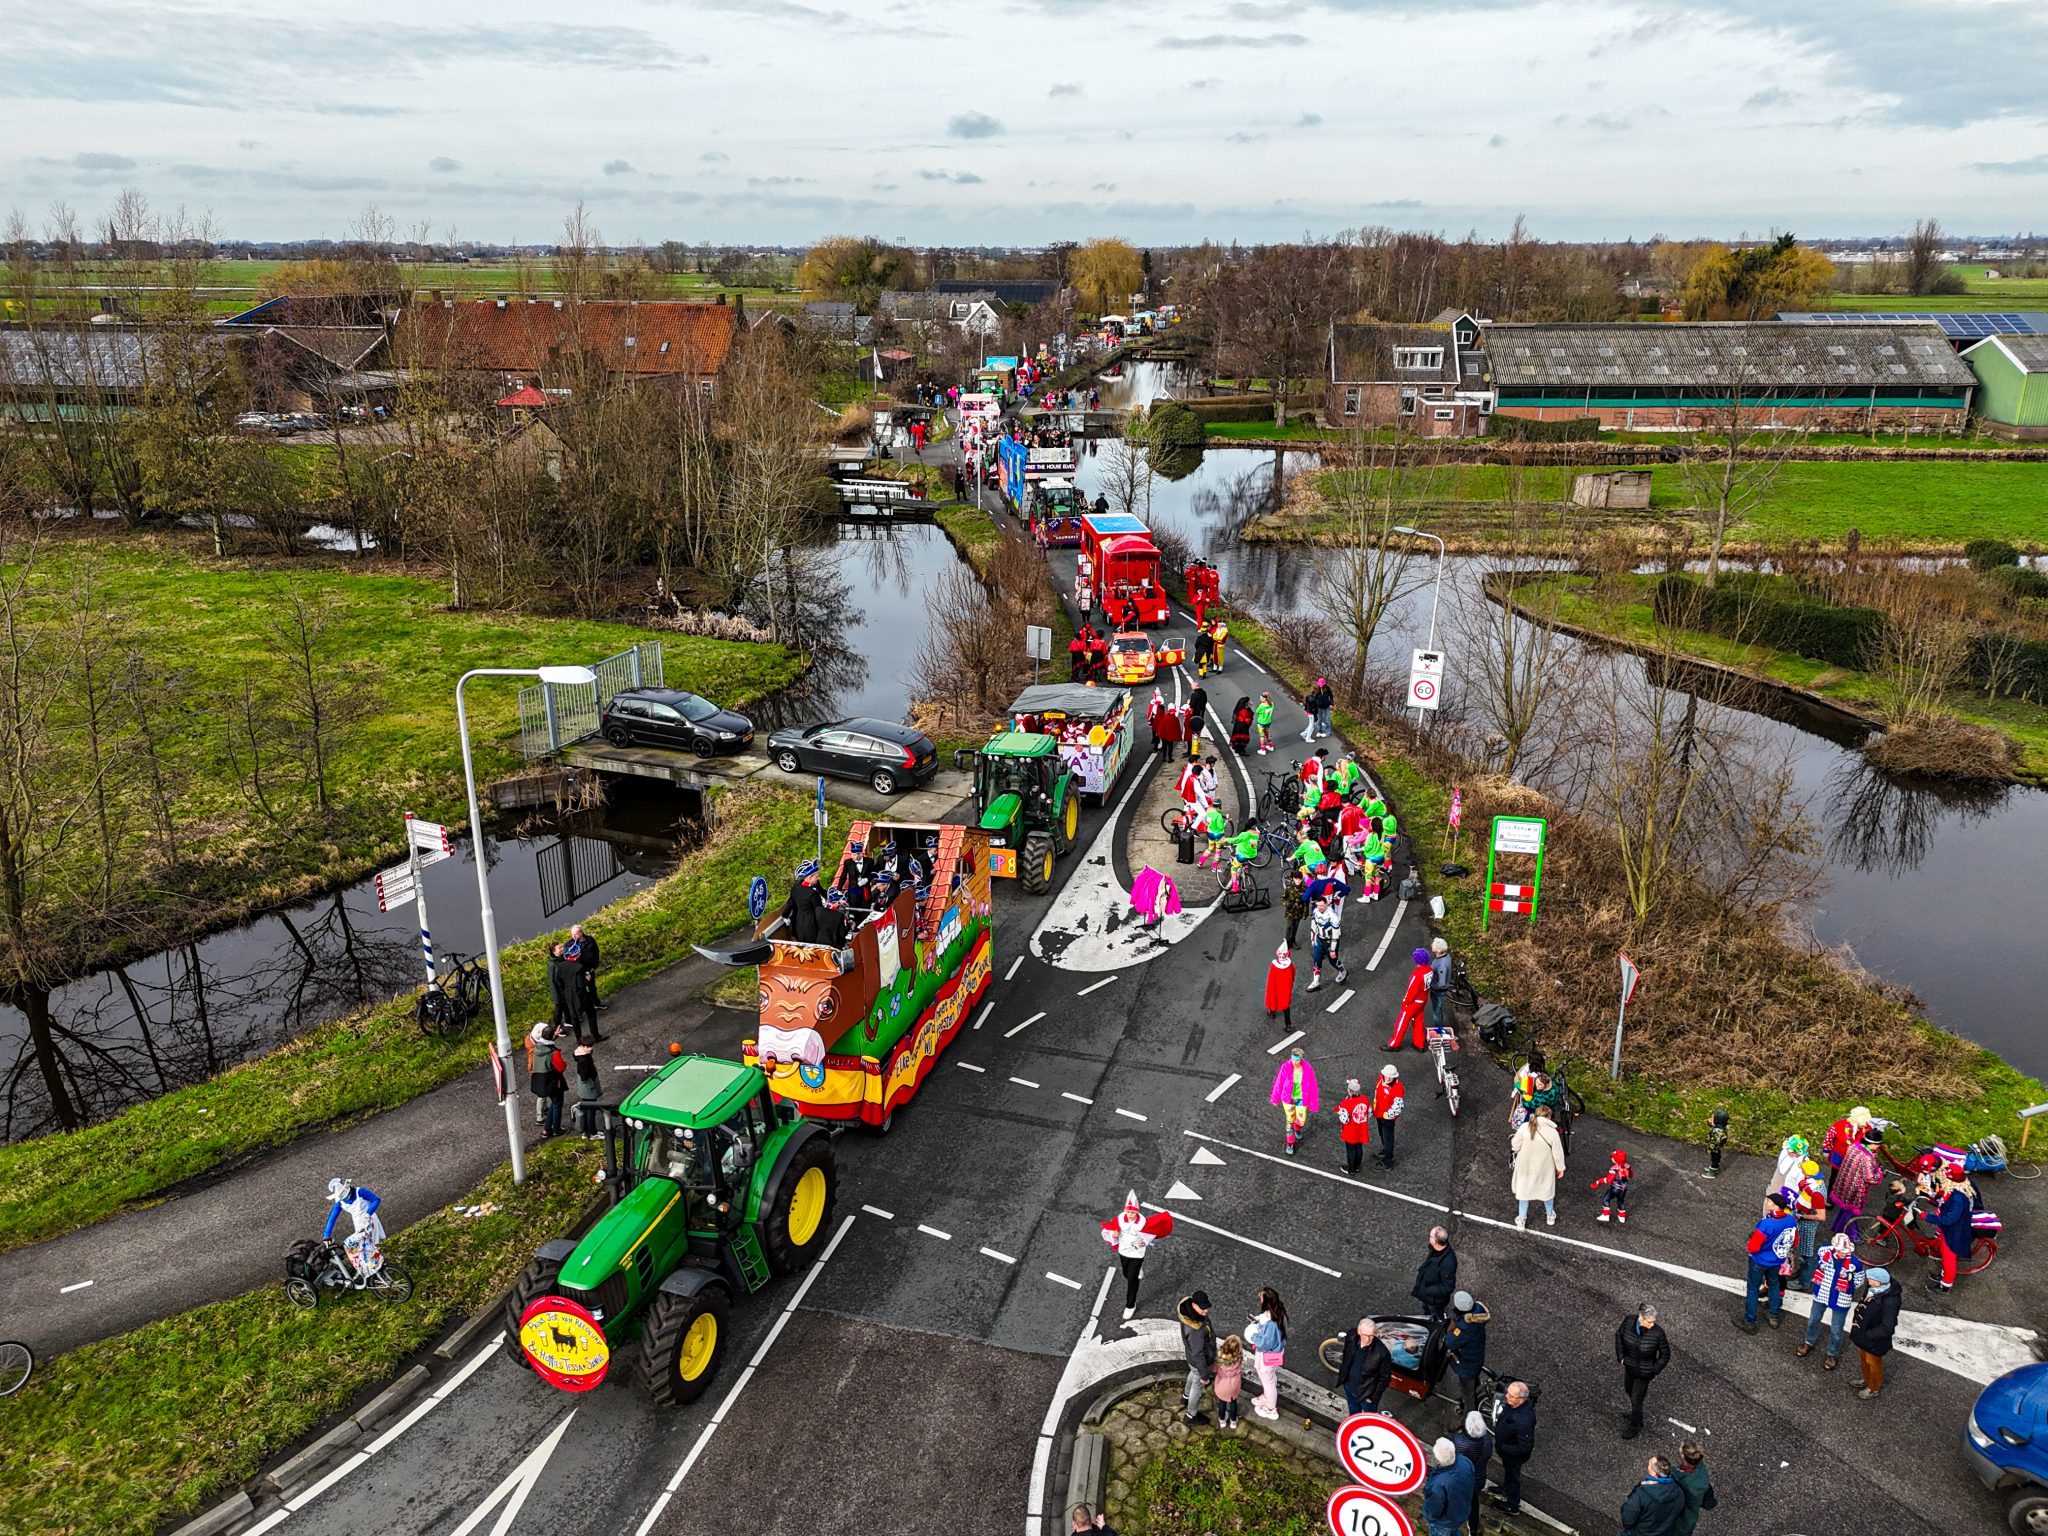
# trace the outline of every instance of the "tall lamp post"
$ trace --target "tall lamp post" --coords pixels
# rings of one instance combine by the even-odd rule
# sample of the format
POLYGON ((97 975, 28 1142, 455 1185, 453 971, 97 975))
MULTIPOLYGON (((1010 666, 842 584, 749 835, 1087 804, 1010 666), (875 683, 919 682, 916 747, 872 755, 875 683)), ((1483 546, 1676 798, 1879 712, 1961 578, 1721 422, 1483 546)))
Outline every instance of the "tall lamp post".
POLYGON ((472 841, 479 891, 481 924, 495 1029, 495 1048, 504 1067, 507 1089, 504 1106, 514 1184, 523 1184, 525 1176, 523 1145, 518 1122, 518 1095, 512 1091, 512 1057, 499 948, 489 887, 484 842, 463 690, 469 680, 479 677, 537 677, 545 685, 587 685, 595 682, 595 672, 584 666, 554 666, 533 668, 478 668, 463 674, 456 687, 456 703, 472 841))
MULTIPOLYGON (((1396 525, 1392 531, 1407 536, 1431 539, 1438 545, 1435 585, 1433 595, 1428 634, 1424 650, 1435 652, 1434 640, 1440 603, 1442 578, 1446 554, 1445 543, 1440 536, 1405 525, 1396 525)), ((1422 709, 1418 704, 1416 712, 1416 724, 1419 731, 1421 725, 1422 709)))

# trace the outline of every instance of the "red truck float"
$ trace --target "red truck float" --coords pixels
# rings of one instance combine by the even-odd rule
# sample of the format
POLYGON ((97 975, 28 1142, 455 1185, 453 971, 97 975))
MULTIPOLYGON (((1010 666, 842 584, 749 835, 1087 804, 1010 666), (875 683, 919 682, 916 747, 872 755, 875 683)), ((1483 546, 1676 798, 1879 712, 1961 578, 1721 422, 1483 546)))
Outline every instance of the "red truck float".
POLYGON ((1081 518, 1081 546, 1091 562, 1094 606, 1111 614, 1120 625, 1126 601, 1135 606, 1138 625, 1164 624, 1168 616, 1167 597, 1161 581, 1162 559, 1146 525, 1135 516, 1116 513, 1090 513, 1081 518))

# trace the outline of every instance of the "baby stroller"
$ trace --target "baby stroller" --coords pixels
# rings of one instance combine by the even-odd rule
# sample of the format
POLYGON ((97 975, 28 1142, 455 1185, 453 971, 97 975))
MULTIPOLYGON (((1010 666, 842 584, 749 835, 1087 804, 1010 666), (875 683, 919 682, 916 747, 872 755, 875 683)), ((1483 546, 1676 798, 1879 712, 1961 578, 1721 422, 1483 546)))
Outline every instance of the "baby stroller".
POLYGON ((1229 742, 1232 749, 1242 756, 1247 750, 1253 723, 1253 714, 1248 696, 1239 699, 1232 712, 1229 742))

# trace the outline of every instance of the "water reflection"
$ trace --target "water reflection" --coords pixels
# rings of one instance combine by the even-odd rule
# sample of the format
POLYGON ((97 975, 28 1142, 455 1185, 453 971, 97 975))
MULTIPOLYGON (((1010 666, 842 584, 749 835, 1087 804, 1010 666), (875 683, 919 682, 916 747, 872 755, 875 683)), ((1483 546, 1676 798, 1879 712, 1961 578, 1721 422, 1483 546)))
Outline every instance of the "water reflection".
POLYGON ((1935 852, 1937 838, 1953 816, 1957 824, 1984 819, 2001 810, 2014 790, 2001 786, 1963 784, 1896 776, 1883 772, 1858 753, 1845 755, 1827 773, 1823 787, 1829 858, 1839 867, 1897 876, 1915 872, 1935 852))

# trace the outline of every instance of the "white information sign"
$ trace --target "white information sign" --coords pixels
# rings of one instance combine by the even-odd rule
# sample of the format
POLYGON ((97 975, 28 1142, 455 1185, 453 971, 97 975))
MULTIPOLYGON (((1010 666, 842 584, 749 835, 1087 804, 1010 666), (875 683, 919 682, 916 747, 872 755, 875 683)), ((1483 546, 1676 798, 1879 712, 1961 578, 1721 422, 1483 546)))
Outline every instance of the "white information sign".
POLYGON ((1493 852, 1500 853, 1536 854, 1543 852, 1545 823, 1541 818, 1514 818, 1502 817, 1495 820, 1493 852))
POLYGON ((1434 710, 1440 708, 1445 656, 1442 651, 1413 650, 1408 687, 1407 707, 1434 710))

